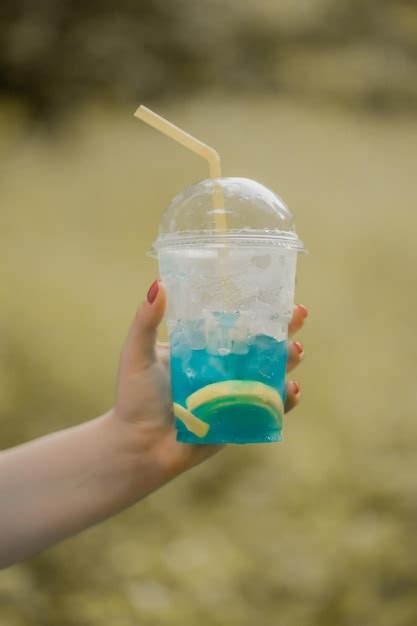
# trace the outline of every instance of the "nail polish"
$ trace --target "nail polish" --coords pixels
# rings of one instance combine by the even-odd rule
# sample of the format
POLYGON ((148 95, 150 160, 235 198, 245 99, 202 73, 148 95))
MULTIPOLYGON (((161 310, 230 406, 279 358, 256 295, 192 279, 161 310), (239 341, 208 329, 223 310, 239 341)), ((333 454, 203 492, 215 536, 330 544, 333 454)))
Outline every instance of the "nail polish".
POLYGON ((149 289, 147 293, 147 300, 149 304, 151 304, 155 301, 159 288, 159 281, 157 278, 152 284, 149 289))
POLYGON ((297 395, 299 394, 300 390, 300 386, 297 381, 292 381, 292 383, 294 390, 294 394, 297 395))

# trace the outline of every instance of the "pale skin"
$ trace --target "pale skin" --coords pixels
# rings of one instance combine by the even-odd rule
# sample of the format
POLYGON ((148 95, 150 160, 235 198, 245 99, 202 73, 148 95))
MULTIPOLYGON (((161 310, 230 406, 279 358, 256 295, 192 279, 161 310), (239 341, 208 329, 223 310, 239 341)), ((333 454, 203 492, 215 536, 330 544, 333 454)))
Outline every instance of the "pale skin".
MULTIPOLYGON (((146 496, 180 474, 218 452, 223 446, 182 444, 176 440, 170 393, 168 364, 169 350, 167 345, 156 343, 157 330, 165 311, 166 293, 162 284, 158 282, 156 296, 152 304, 146 299, 137 311, 122 349, 117 380, 115 405, 105 414, 82 424, 32 441, 0 453, 0 567, 6 567, 26 558, 115 514, 146 496)), ((308 311, 301 304, 294 308, 289 330, 290 337, 303 326, 308 311)), ((303 358, 304 352, 300 343, 290 343, 287 371, 293 370, 303 358)), ((287 382, 287 412, 298 404, 300 398, 299 385, 291 380, 287 382)))

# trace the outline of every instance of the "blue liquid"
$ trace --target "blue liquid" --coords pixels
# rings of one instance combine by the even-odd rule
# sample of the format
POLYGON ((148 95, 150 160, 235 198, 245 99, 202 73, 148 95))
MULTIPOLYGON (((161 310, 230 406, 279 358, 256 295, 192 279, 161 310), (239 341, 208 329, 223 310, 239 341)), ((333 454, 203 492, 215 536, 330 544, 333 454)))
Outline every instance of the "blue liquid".
MULTIPOLYGON (((285 401, 285 373, 287 357, 287 341, 278 341, 271 336, 260 334, 250 339, 247 354, 209 354, 206 349, 197 349, 193 350, 181 345, 182 336, 174 329, 170 336, 171 350, 171 379, 173 402, 187 409, 187 399, 195 392, 209 385, 226 381, 258 381, 278 392, 284 404, 285 401)), ((181 419, 176 419, 178 441, 193 443, 261 443, 281 440, 282 416, 265 409, 264 405, 249 397, 244 398, 231 395, 224 398, 192 408, 192 414, 209 425, 209 430, 205 436, 198 436, 189 430, 181 419)))

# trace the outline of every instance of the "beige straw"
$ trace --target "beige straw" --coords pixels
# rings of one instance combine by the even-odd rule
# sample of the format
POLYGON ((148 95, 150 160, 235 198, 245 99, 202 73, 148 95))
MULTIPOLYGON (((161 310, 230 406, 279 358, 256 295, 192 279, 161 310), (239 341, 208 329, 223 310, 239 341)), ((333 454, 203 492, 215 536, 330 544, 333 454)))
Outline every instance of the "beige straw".
MULTIPOLYGON (((179 143, 193 152, 207 160, 209 166, 210 178, 216 179, 221 177, 221 173, 220 158, 217 152, 212 148, 170 122, 145 106, 141 105, 136 111, 134 115, 146 123, 179 143)), ((222 231, 227 230, 227 226, 226 217, 224 209, 224 198, 222 188, 218 185, 213 192, 214 221, 217 230, 222 231)))

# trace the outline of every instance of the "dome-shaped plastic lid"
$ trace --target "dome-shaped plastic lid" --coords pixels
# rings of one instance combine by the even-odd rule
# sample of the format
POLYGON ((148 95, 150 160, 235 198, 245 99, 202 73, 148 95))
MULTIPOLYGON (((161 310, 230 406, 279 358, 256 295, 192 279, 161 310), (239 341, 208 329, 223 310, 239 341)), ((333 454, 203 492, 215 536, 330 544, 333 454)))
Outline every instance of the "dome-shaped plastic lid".
POLYGON ((303 251, 303 244, 295 232, 293 217, 287 206, 278 196, 261 184, 248 178, 232 178, 209 179, 196 183, 177 195, 168 206, 161 219, 158 238, 153 247, 154 254, 163 249, 187 246, 211 245, 222 246, 237 244, 242 245, 279 245, 303 251))

